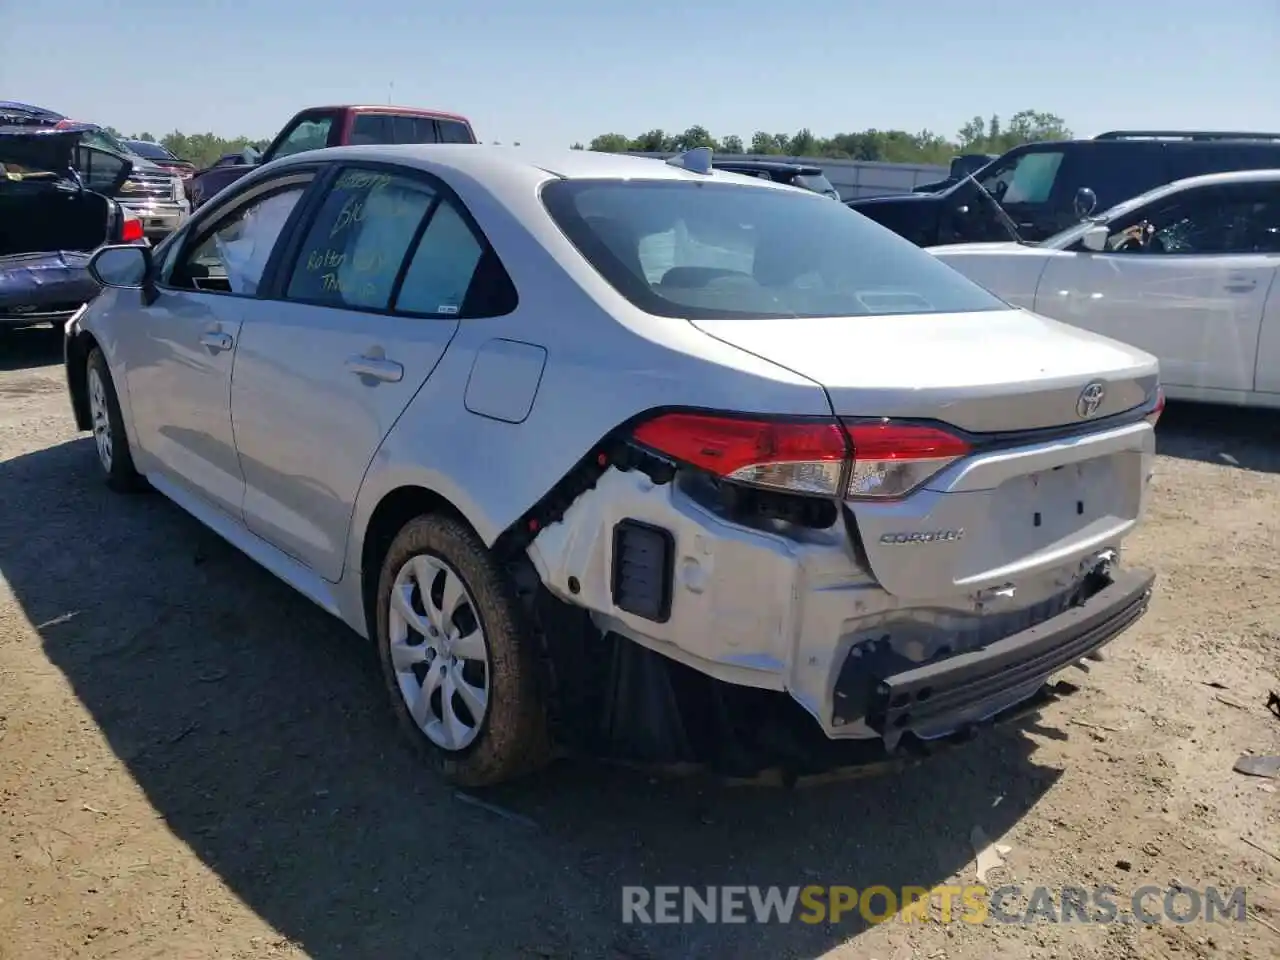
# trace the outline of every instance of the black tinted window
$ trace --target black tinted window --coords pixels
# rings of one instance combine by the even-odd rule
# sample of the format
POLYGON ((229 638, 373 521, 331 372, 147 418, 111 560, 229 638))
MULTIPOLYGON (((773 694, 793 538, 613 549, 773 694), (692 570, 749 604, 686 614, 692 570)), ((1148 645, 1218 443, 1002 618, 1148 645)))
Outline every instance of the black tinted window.
POLYGON ((1150 204, 1112 224, 1113 232, 1108 241, 1108 249, 1118 252, 1170 255, 1256 253, 1280 252, 1280 184, 1260 183, 1203 188, 1187 191, 1150 204))
POLYGON ((1093 190, 1097 198, 1096 213, 1143 193, 1169 180, 1164 164, 1163 147, 1157 144, 1124 144, 1097 150, 1091 154, 1084 154, 1071 172, 1079 182, 1071 185, 1075 189, 1086 187, 1093 190))
POLYGON ((1280 143, 1273 144, 1221 143, 1211 144, 1172 145, 1168 148, 1170 172, 1169 181, 1211 173, 1251 169, 1280 168, 1280 143))
POLYGON ((127 161, 113 154, 93 147, 80 145, 75 150, 75 166, 85 186, 94 191, 109 191, 118 179, 127 161))
POLYGON ((446 143, 475 143, 474 135, 467 124, 455 120, 441 119, 437 121, 440 133, 440 141, 446 143))
POLYGON ((336 307, 381 310, 388 308, 397 276, 415 235, 437 194, 430 186, 418 180, 373 170, 346 169, 332 186, 310 228, 294 264, 286 293, 287 298, 336 307))
POLYGON ((350 144, 355 145, 378 144, 386 144, 393 143, 391 117, 381 114, 361 113, 356 116, 353 122, 350 135, 350 144))

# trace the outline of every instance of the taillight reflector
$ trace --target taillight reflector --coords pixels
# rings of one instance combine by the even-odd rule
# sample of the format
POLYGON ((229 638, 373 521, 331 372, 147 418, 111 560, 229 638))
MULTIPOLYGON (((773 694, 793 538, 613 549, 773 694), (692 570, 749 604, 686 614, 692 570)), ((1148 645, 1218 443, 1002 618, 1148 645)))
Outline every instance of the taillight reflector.
POLYGON ((837 497, 892 499, 908 494, 953 461, 968 454, 972 448, 964 439, 939 428, 885 420, 842 425, 833 420, 744 418, 688 413, 662 414, 638 426, 632 436, 639 443, 678 462, 702 469, 724 479, 793 493, 837 497))
POLYGON ((897 498, 911 492, 948 465, 971 452, 971 445, 963 439, 942 429, 922 425, 897 423, 888 420, 872 423, 854 423, 846 426, 853 447, 853 462, 847 493, 850 498, 897 498))
POLYGON ((130 243, 140 241, 144 238, 144 231, 142 221, 138 218, 130 215, 126 215, 123 221, 121 231, 121 243, 130 243))
POLYGON ((1153 410, 1144 418, 1153 425, 1156 425, 1162 414, 1165 407, 1166 400, 1162 385, 1158 386, 1156 393, 1156 400, 1153 410))

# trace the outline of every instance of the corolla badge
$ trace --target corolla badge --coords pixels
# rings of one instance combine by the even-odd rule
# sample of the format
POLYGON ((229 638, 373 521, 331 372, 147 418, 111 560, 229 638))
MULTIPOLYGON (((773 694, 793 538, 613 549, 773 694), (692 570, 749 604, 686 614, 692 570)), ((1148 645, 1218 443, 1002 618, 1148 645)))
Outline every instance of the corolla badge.
POLYGON ((1081 418, 1086 419, 1096 414, 1102 405, 1106 395, 1105 385, 1099 381, 1094 381, 1085 386, 1077 399, 1076 408, 1077 415, 1081 418))
POLYGON ((962 539, 964 535, 964 528, 959 529, 916 532, 899 532, 883 534, 879 539, 880 544, 892 545, 952 542, 962 539))

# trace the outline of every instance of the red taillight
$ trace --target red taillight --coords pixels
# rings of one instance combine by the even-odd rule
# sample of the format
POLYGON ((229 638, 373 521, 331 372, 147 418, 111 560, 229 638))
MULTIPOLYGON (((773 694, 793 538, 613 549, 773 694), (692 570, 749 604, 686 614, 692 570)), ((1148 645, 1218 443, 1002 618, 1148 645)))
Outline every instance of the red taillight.
POLYGON ((121 231, 121 243, 131 243, 143 240, 144 236, 144 231, 142 221, 138 218, 130 215, 126 215, 123 221, 121 231))
POLYGON ((903 496, 971 449, 966 441, 938 428, 885 421, 842 425, 830 420, 740 418, 672 412, 642 423, 633 434, 635 441, 676 461, 708 471, 721 478, 794 493, 836 497, 891 498, 903 496))
POLYGON ((1156 425, 1164 410, 1166 400, 1162 385, 1157 387, 1155 404, 1151 412, 1146 415, 1145 419, 1154 426, 1156 425))
POLYGON ((825 420, 779 420, 745 419, 696 414, 673 413, 659 416, 640 425, 633 434, 636 441, 677 461, 705 470, 723 478, 796 492, 833 496, 838 494, 848 455, 847 440, 836 423, 825 420))

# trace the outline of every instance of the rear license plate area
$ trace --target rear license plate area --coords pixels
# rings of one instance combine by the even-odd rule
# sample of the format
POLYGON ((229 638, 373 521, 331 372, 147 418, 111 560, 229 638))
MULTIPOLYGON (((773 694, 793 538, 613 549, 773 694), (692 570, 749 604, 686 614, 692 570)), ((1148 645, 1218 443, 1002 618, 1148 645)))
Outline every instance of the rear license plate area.
POLYGON ((1102 457, 1024 475, 1006 483, 1000 493, 1002 501, 1002 520, 1018 530, 1027 531, 1032 541, 1051 542, 1087 526, 1103 517, 1115 514, 1118 506, 1116 497, 1119 481, 1114 457, 1102 457))

